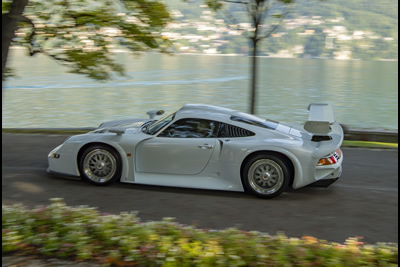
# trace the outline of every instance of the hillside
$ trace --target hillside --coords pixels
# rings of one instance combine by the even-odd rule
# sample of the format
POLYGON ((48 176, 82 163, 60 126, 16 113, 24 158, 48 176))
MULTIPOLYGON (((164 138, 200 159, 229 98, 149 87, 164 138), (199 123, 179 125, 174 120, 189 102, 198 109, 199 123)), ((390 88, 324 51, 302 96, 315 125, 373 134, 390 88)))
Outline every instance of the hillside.
MULTIPOLYGON (((312 57, 335 58, 377 60, 387 59, 392 60, 398 60, 398 0, 383 0, 379 1, 367 0, 352 1, 336 0, 315 1, 311 0, 299 0, 293 6, 292 11, 276 34, 262 43, 260 51, 261 55, 293 57, 312 57)), ((184 2, 177 0, 166 0, 166 3, 174 13, 176 21, 184 26, 177 26, 167 31, 176 33, 173 39, 177 44, 175 52, 204 52, 204 50, 217 53, 248 53, 247 41, 243 34, 237 34, 232 27, 225 29, 227 24, 232 24, 223 12, 212 13, 206 8, 203 1, 195 0, 184 2), (196 39, 183 38, 188 35, 203 36, 196 39), (212 41, 208 40, 211 35, 212 41)), ((243 23, 248 22, 247 14, 241 5, 229 4, 225 6, 233 15, 237 21, 243 23)))

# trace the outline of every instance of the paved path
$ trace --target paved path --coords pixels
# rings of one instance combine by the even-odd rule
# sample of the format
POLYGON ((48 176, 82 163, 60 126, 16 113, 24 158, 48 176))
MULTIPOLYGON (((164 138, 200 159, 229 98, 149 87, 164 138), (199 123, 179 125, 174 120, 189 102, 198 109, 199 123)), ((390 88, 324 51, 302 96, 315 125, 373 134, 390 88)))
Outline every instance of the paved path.
POLYGON ((32 206, 49 204, 49 198, 56 197, 64 198, 67 204, 72 206, 85 204, 96 207, 105 212, 116 213, 123 211, 138 211, 142 220, 158 220, 164 217, 175 217, 178 222, 186 224, 194 224, 198 227, 221 229, 235 225, 245 230, 255 230, 274 234, 282 230, 287 236, 298 237, 305 235, 310 235, 330 241, 344 242, 347 237, 362 236, 367 243, 384 242, 398 242, 398 150, 390 150, 344 149, 344 162, 342 178, 328 189, 316 188, 304 188, 287 192, 275 199, 263 200, 244 193, 174 188, 125 184, 117 183, 107 187, 98 187, 82 181, 51 176, 46 173, 48 152, 66 139, 66 136, 49 135, 2 134, 2 204, 22 203, 32 206))

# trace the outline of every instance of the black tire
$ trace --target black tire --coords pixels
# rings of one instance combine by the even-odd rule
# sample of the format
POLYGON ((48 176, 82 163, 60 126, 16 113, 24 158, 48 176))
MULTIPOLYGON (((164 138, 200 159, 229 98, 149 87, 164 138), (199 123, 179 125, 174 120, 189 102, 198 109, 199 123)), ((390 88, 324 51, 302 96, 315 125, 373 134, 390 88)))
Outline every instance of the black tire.
POLYGON ((79 160, 79 168, 82 178, 87 181, 96 185, 107 185, 116 181, 120 179, 122 166, 120 157, 118 153, 113 149, 107 146, 103 145, 97 145, 86 148, 82 154, 79 160))
POLYGON ((243 169, 242 178, 243 185, 246 191, 255 195, 261 198, 267 198, 265 199, 276 197, 283 193, 288 187, 290 179, 290 169, 285 159, 277 155, 271 154, 260 154, 255 156, 246 162, 243 169))

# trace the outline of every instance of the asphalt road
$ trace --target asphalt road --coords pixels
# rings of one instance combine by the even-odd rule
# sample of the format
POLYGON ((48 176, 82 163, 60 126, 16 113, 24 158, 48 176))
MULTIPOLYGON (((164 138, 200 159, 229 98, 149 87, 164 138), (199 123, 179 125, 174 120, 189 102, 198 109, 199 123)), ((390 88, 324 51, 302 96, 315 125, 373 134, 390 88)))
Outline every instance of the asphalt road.
POLYGON ((53 135, 2 134, 2 204, 22 203, 31 207, 50 204, 49 198, 62 197, 69 206, 86 205, 99 208, 101 212, 116 213, 124 211, 138 211, 138 215, 143 221, 152 220, 159 220, 164 217, 175 217, 177 222, 196 226, 200 228, 222 229, 233 226, 246 230, 254 230, 274 234, 282 232, 291 237, 299 237, 309 235, 325 240, 343 243, 347 237, 362 236, 365 243, 388 242, 398 242, 398 150, 380 150, 343 148, 344 156, 343 173, 341 179, 328 188, 314 188, 308 187, 296 190, 290 190, 277 198, 269 200, 260 199, 244 193, 137 185, 117 183, 106 187, 98 187, 82 181, 57 177, 46 173, 47 163, 47 155, 49 151, 64 141, 67 136, 53 135))

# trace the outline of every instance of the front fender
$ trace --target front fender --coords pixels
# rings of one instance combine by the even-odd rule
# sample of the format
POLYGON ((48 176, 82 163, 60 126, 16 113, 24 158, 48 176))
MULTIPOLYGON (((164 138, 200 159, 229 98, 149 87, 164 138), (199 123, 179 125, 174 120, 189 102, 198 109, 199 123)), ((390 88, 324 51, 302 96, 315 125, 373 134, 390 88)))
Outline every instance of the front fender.
POLYGON ((93 138, 88 143, 87 141, 69 140, 68 144, 74 143, 78 143, 76 147, 75 154, 75 167, 78 174, 80 175, 79 168, 79 157, 83 150, 93 145, 106 145, 111 147, 115 149, 119 153, 121 160, 122 165, 121 176, 121 180, 128 180, 129 174, 130 166, 128 158, 127 153, 118 143, 121 137, 121 136, 112 135, 105 137, 100 135, 99 138, 93 138))

